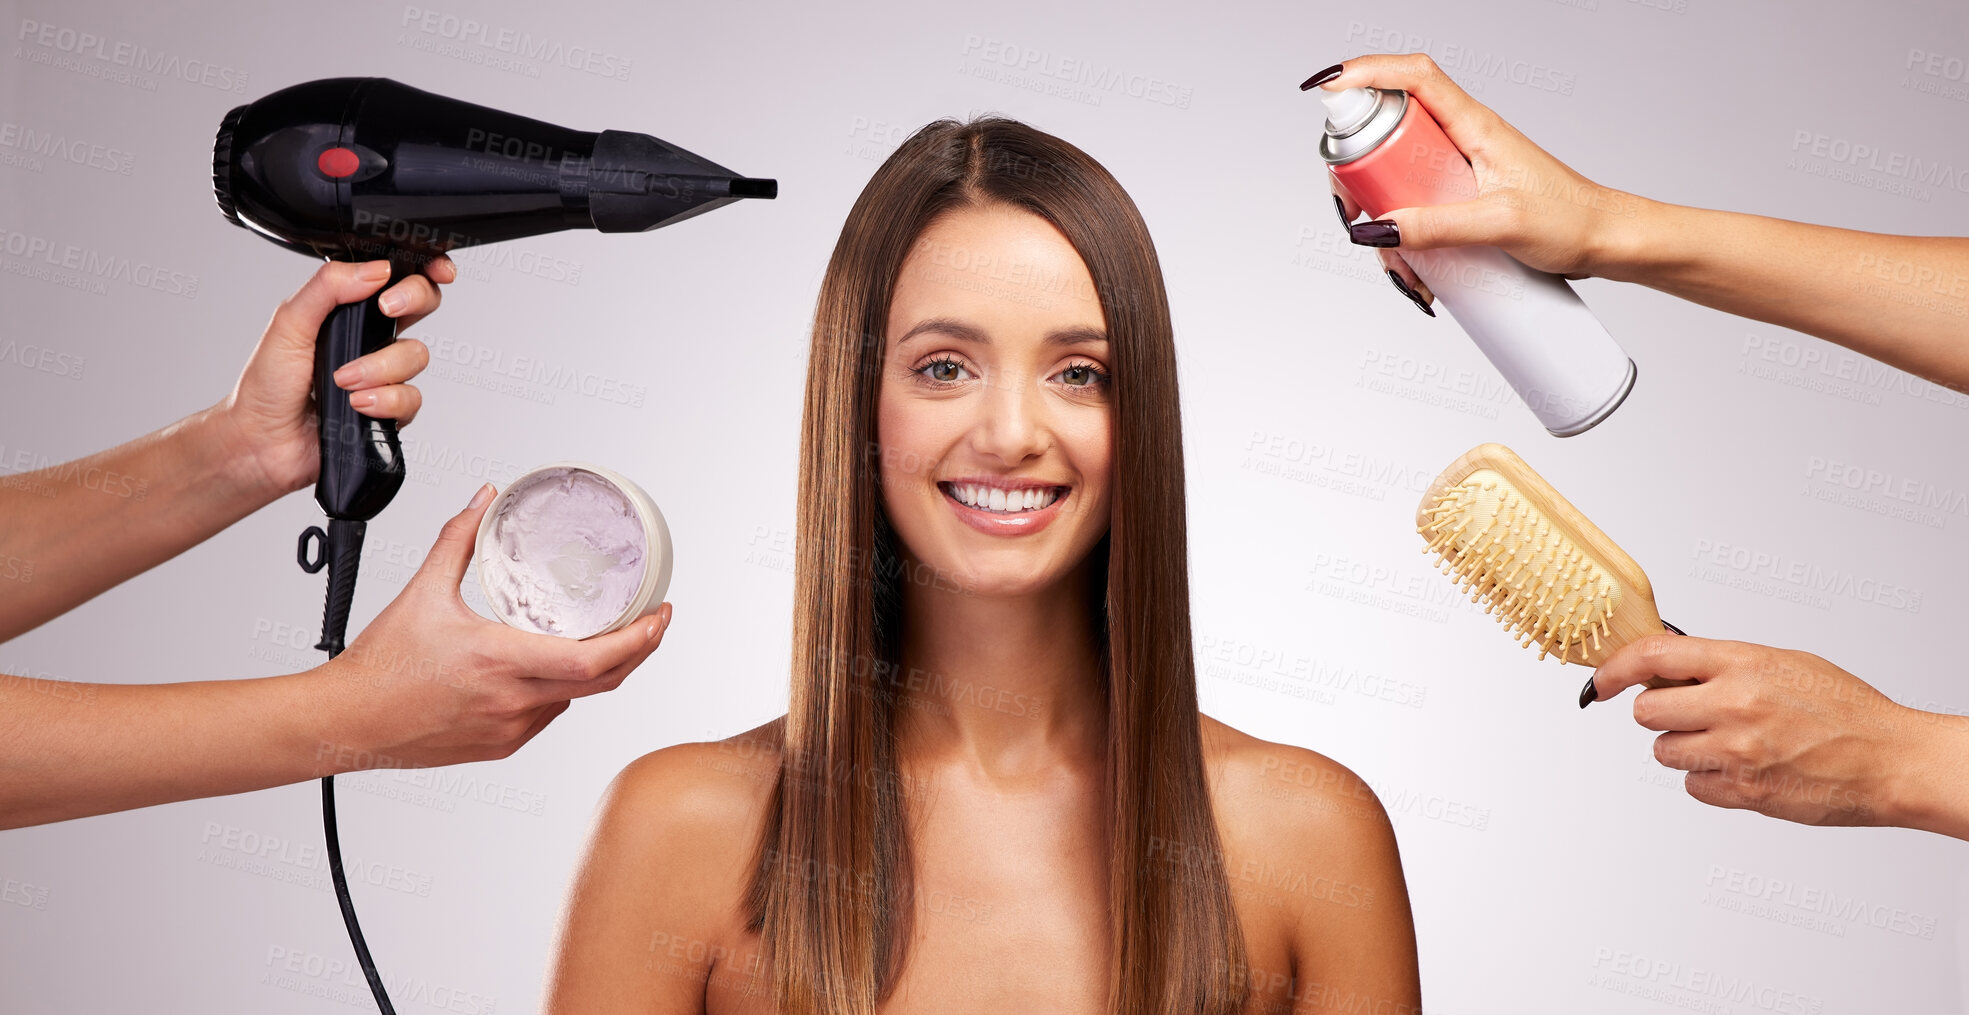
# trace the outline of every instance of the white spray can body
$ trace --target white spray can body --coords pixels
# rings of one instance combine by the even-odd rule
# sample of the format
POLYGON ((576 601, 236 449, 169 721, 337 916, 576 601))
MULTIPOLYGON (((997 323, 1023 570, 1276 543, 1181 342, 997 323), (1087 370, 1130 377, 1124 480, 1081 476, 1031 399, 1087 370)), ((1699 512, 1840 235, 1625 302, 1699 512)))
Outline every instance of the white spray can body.
MULTIPOLYGON (((1494 246, 1403 250, 1401 254, 1549 432, 1562 437, 1582 433, 1610 415, 1631 390, 1635 375, 1634 363, 1562 277, 1528 267, 1494 246)), ((1339 187, 1372 217, 1397 208, 1458 202, 1476 197, 1476 181, 1469 164, 1425 109, 1401 91, 1361 88, 1325 95, 1330 114, 1319 149, 1339 187)))

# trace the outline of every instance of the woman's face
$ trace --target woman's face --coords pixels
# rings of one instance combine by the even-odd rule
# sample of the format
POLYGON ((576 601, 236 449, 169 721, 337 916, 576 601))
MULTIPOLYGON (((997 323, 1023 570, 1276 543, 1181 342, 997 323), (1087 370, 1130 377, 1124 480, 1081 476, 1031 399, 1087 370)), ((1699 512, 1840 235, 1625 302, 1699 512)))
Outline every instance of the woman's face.
POLYGON ((1104 321, 1088 270, 1068 240, 1046 220, 1024 210, 998 203, 965 207, 941 215, 925 230, 902 265, 889 312, 877 420, 883 505, 904 549, 930 571, 910 578, 992 597, 1028 594, 1057 582, 1081 562, 1107 531, 1110 520, 1110 355, 1104 321))

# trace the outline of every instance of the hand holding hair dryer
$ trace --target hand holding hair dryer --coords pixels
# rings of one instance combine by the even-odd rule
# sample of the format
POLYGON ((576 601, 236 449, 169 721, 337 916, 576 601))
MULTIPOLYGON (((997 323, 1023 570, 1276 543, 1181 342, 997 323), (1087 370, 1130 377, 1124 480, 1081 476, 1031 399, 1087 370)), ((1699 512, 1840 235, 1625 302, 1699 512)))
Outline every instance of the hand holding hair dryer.
MULTIPOLYGON (((647 134, 579 131, 426 92, 388 79, 349 77, 299 83, 229 111, 218 129, 213 152, 213 190, 225 218, 290 250, 332 260, 388 259, 392 275, 379 294, 441 254, 458 248, 574 228, 614 232, 647 232, 744 198, 775 198, 776 180, 748 178, 647 134)), ((342 651, 366 526, 394 497, 406 474, 394 422, 356 413, 332 379, 337 368, 395 341, 396 321, 382 313, 375 297, 332 310, 318 333, 313 374, 319 414, 319 471, 315 498, 330 521, 303 531, 297 554, 304 571, 329 570, 321 649, 332 658, 342 651)), ((321 780, 329 869, 353 948, 382 1015, 395 1015, 357 921, 342 868, 332 775, 321 780)), ((667 583, 667 531, 662 575, 667 583)))
MULTIPOLYGON (((1401 254, 1549 431, 1560 437, 1583 433, 1611 414, 1631 391, 1636 366, 1562 277, 1529 268, 1496 247, 1472 246, 1424 250, 1404 249, 1401 254)), ((1394 209, 1466 201, 1478 196, 1477 182, 1468 162, 1425 108, 1404 91, 1362 87, 1319 92, 1328 114, 1319 150, 1338 186, 1366 212, 1377 218, 1394 209)))
MULTIPOLYGON (((744 198, 775 198, 776 180, 747 178, 645 133, 580 131, 437 95, 382 78, 347 77, 303 82, 234 109, 223 118, 214 144, 213 181, 218 206, 229 220, 293 251, 334 260, 389 259, 393 269, 385 290, 432 258, 453 249, 574 228, 619 232, 651 231, 744 198)), ((390 503, 405 477, 395 423, 357 413, 343 398, 319 397, 320 470, 315 497, 330 520, 327 532, 315 526, 303 533, 298 557, 310 572, 329 567, 329 593, 320 648, 332 656, 341 651, 365 523, 390 503)), ((314 390, 324 396, 339 391, 331 376, 341 365, 395 341, 396 323, 371 300, 339 307, 323 324, 316 345, 314 390)))

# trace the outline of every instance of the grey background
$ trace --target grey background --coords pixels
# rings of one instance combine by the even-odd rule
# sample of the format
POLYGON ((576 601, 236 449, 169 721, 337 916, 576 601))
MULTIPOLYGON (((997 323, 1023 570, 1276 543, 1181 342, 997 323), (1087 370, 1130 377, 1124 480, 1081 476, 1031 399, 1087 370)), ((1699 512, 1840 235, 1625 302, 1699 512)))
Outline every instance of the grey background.
MULTIPOLYGON (((1365 776, 1395 816, 1432 1012, 1963 1011, 1968 894, 1962 843, 1908 830, 1807 828, 1694 803, 1620 704, 1575 708, 1584 669, 1535 662, 1427 568, 1409 518, 1430 476, 1483 439, 1512 445, 1649 570, 1664 614, 1692 633, 1804 648, 1852 669, 1900 701, 1957 713, 1969 705, 1955 640, 1965 608, 1969 402, 1810 338, 1621 285, 1587 280, 1578 289, 1641 366, 1635 394, 1607 423, 1578 439, 1549 438, 1450 321, 1415 314, 1337 227, 1315 153, 1318 105, 1293 87, 1310 71, 1361 52, 1425 50, 1527 134, 1592 179, 1660 199, 1881 231, 1963 233, 1969 208, 1969 12, 1961 4, 1666 0, 1146 5, 1118 15, 1043 3, 878 8, 544 5, 6 3, 0 123, 103 147, 95 169, 0 145, 0 228, 141 267, 162 289, 0 254, 0 463, 11 473, 69 460, 169 423, 225 394, 274 306, 313 266, 224 223, 208 196, 211 133, 230 106, 311 77, 368 73, 576 127, 648 131, 752 175, 779 177, 782 195, 646 236, 557 235, 476 251, 421 336, 438 351, 408 443, 414 478, 372 530, 352 631, 383 607, 474 487, 562 457, 594 460, 636 477, 662 506, 676 539, 675 621, 661 650, 618 692, 582 701, 513 759, 433 772, 364 774, 341 780, 343 829, 367 934, 402 1011, 515 1012, 536 1006, 563 895, 600 791, 624 763, 665 744, 727 736, 779 714, 785 703, 797 438, 809 312, 843 214, 881 158, 925 121, 993 109, 1083 146, 1128 187, 1158 241, 1179 330, 1201 691, 1206 711, 1249 733, 1326 752, 1365 776), (1812 590, 1730 563, 1754 555, 1903 588, 1919 610, 1812 590), (1915 483, 1937 501, 1904 517, 1877 491, 1841 500, 1833 462, 1915 483), (103 36, 110 59, 39 43, 27 21, 103 36), (542 54, 512 56, 458 34, 445 17, 472 18, 542 54), (158 69, 118 67, 119 43, 158 69), (1913 50, 1947 58, 1929 74, 1913 50)), ((0 1007, 16 1012, 346 1010, 368 1006, 321 866, 316 787, 297 786, 0 833, 0 1007)), ((295 534, 318 516, 305 491, 0 650, 0 671, 94 681, 151 682, 286 673, 313 665, 322 585, 290 564, 295 534)))

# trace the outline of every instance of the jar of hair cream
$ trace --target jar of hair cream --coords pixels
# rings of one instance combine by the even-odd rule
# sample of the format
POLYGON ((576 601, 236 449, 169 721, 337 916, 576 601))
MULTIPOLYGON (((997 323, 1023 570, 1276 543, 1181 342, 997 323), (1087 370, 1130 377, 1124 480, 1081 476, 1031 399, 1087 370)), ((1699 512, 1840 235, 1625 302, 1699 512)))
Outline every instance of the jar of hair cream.
POLYGON ((524 631, 581 639, 617 630, 660 607, 671 577, 672 547, 667 525, 653 500, 637 484, 610 470, 584 462, 562 461, 539 467, 517 478, 489 504, 478 528, 475 552, 481 588, 497 619, 524 631))

